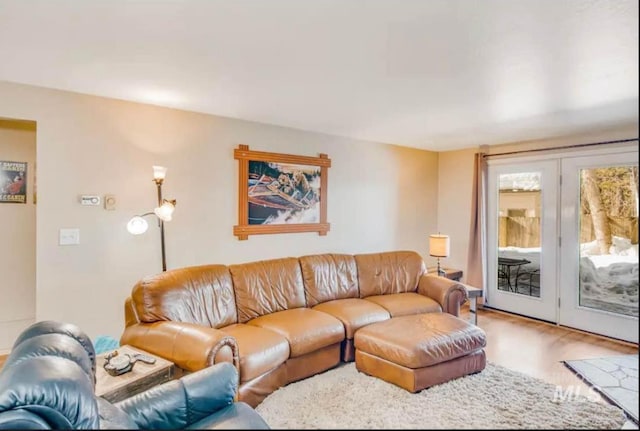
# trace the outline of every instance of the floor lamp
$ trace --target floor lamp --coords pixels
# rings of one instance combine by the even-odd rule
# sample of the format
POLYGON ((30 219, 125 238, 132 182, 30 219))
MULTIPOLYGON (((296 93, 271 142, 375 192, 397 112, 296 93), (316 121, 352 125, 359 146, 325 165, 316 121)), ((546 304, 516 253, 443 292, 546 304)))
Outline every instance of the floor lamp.
POLYGON ((432 234, 430 237, 429 244, 430 256, 437 257, 437 275, 444 277, 446 273, 440 266, 440 258, 448 257, 450 249, 450 240, 448 235, 432 234))
POLYGON ((167 168, 160 166, 153 166, 153 180, 156 184, 158 205, 153 212, 149 212, 144 214, 134 216, 127 224, 127 229, 131 234, 138 235, 145 233, 148 229, 148 224, 144 217, 154 215, 157 217, 160 230, 161 242, 162 264, 162 272, 166 271, 166 258, 165 245, 164 222, 172 220, 172 215, 175 209, 176 199, 171 200, 163 199, 162 192, 162 187, 166 174, 167 168))

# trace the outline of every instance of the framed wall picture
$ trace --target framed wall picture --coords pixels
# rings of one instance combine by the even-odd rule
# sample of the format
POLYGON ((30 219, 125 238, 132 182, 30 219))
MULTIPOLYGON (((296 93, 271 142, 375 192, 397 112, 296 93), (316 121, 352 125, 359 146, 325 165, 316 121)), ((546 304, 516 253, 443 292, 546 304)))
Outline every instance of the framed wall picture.
POLYGON ((238 188, 239 194, 238 225, 234 226, 234 234, 241 240, 247 240, 249 235, 302 232, 317 232, 321 235, 326 235, 330 228, 327 218, 327 203, 328 169, 331 165, 331 161, 326 154, 321 154, 317 157, 313 157, 256 151, 250 151, 248 145, 241 145, 234 152, 234 158, 239 161, 239 179, 238 188))
POLYGON ((0 161, 0 203, 20 203, 25 204, 27 201, 27 162, 0 161))

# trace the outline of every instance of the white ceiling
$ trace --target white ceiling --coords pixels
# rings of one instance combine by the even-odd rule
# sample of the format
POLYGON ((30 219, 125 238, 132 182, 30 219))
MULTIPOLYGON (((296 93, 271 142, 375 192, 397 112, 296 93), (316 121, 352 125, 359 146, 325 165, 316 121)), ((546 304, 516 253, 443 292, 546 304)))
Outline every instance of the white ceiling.
POLYGON ((350 137, 435 150, 452 149, 525 140, 638 121, 638 0, 609 0, 134 0, 0 0, 0 80, 4 80, 148 103, 350 137))

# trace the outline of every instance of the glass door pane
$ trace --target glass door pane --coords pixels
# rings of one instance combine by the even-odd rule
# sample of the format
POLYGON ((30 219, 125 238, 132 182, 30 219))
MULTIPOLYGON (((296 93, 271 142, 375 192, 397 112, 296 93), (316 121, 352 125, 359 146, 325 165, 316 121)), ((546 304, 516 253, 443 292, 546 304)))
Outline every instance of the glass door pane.
POLYGON ((487 293, 485 306, 516 313, 552 322, 557 321, 557 262, 558 160, 531 160, 527 158, 518 159, 490 160, 488 164, 487 203, 487 293))
POLYGON ((498 290, 536 297, 540 298, 540 275, 541 231, 541 172, 524 172, 522 173, 507 173, 499 175, 499 210, 498 249, 498 290))
POLYGON ((638 317, 638 166, 611 166, 609 167, 580 169, 580 214, 579 218, 580 230, 579 265, 579 306, 624 315, 638 317))
POLYGON ((639 338, 638 313, 638 163, 638 151, 623 152, 562 158, 562 196, 561 229, 562 243, 560 259, 560 303, 559 324, 637 343, 639 338))

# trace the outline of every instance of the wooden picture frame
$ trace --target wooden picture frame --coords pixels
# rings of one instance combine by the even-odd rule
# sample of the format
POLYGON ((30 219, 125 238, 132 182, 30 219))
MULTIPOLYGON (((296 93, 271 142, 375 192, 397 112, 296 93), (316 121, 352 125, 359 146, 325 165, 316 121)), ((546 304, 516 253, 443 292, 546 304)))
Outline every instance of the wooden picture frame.
POLYGON ((240 145, 234 152, 234 159, 239 160, 238 205, 238 225, 234 226, 233 233, 240 240, 247 240, 249 235, 308 232, 317 232, 324 237, 330 229, 330 225, 327 221, 327 203, 328 169, 331 165, 331 161, 326 154, 321 154, 317 157, 304 156, 256 151, 251 151, 247 145, 240 145))

